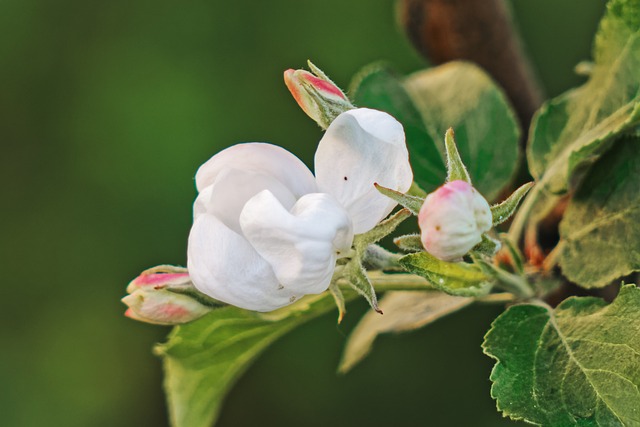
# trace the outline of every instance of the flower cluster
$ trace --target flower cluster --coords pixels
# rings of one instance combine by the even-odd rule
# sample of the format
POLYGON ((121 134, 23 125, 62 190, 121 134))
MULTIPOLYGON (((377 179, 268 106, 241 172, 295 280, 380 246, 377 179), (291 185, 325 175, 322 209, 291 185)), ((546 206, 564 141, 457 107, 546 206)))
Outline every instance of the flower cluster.
MULTIPOLYGON (((166 266, 146 271, 129 285, 124 301, 129 307, 127 316, 150 323, 177 324, 196 319, 223 303, 254 311, 267 312, 289 305, 305 295, 322 293, 335 281, 346 280, 360 292, 369 296, 372 307, 376 308, 375 292, 362 267, 366 246, 392 231, 397 226, 388 221, 353 244, 355 236, 366 233, 378 225, 400 202, 418 215, 422 245, 432 256, 446 262, 459 261, 480 243, 492 240, 485 234, 497 223, 493 210, 497 208, 499 222, 509 217, 530 186, 523 186, 508 200, 493 209, 473 187, 457 150, 451 128, 445 136, 448 174, 446 183, 424 199, 406 194, 414 182, 402 125, 388 113, 366 108, 355 108, 343 92, 320 70, 310 63, 313 74, 303 70, 286 70, 285 83, 302 109, 325 130, 314 155, 315 175, 293 154, 275 145, 257 142, 237 144, 217 153, 198 169, 195 180, 198 193, 193 209, 194 219, 188 242, 188 269, 166 266), (341 275, 335 275, 337 261, 348 257, 342 263, 341 275)), ((397 266, 398 254, 390 256, 397 266)))

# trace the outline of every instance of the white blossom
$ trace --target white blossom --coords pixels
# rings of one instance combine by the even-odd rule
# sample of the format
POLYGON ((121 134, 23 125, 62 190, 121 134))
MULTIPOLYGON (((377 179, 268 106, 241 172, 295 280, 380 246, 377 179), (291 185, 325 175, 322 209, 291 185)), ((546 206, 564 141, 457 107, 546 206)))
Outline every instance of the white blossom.
POLYGON ((315 157, 316 177, 296 156, 281 148, 267 143, 248 143, 235 145, 215 155, 197 170, 196 184, 199 194, 194 204, 194 223, 189 237, 188 252, 188 268, 191 279, 198 290, 216 299, 239 307, 257 311, 270 311, 287 305, 307 294, 321 293, 328 288, 337 259, 349 253, 354 235, 368 231, 391 212, 396 203, 376 192, 374 183, 403 192, 409 189, 412 179, 402 125, 391 116, 379 111, 361 108, 342 113, 331 123, 319 144, 315 157))

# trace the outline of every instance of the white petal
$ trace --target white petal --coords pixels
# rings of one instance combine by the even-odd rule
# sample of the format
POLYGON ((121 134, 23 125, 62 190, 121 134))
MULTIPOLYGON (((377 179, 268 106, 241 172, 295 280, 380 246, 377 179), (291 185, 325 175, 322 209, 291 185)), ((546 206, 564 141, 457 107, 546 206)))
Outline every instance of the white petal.
POLYGON ((232 305, 255 311, 271 311, 289 304, 303 295, 281 287, 270 266, 252 247, 245 239, 226 226, 213 215, 204 214, 198 216, 193 225, 189 236, 188 249, 188 269, 190 277, 197 289, 209 296, 232 305))
POLYGON ((320 293, 327 289, 334 271, 336 259, 349 250, 353 240, 353 233, 350 218, 342 206, 329 194, 316 193, 303 196, 289 212, 269 191, 263 191, 247 202, 240 217, 240 222, 244 235, 262 257, 267 260, 272 267, 278 280, 285 288, 305 293, 320 293))
POLYGON ((227 226, 238 233, 242 234, 238 218, 246 202, 261 191, 268 189, 279 201, 282 205, 289 209, 295 204, 296 198, 287 187, 273 176, 255 172, 235 169, 223 169, 217 174, 215 182, 203 190, 198 196, 194 204, 194 218, 203 213, 213 214, 227 226))
POLYGON ((361 108, 344 112, 334 120, 327 130, 320 143, 315 155, 316 180, 320 191, 333 194, 349 213, 353 221, 355 234, 359 234, 368 231, 391 212, 396 203, 379 193, 374 187, 374 183, 405 193, 410 187, 413 179, 402 125, 390 115, 376 110, 361 108))
POLYGON ((196 174, 196 185, 199 192, 215 182, 218 174, 225 169, 236 169, 253 172, 273 177, 289 188, 296 198, 308 193, 317 191, 313 175, 303 162, 291 153, 280 147, 266 143, 244 143, 232 146, 216 154, 199 168, 196 174))

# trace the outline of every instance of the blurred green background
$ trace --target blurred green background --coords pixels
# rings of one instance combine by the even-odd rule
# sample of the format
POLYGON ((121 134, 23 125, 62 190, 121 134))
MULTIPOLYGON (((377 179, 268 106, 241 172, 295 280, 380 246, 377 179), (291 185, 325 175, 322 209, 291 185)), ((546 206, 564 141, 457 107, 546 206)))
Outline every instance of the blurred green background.
MULTIPOLYGON (((222 148, 241 141, 268 141, 284 146, 310 164, 321 130, 299 110, 282 83, 282 71, 288 67, 301 68, 309 57, 344 88, 357 69, 377 59, 388 60, 405 73, 425 66, 396 26, 392 0, 258 1, 156 1, 4 0, 0 4, 0 117, 2 198, 0 260, 5 277, 1 290, 0 411, 3 426, 167 426, 159 360, 150 354, 152 343, 163 340, 169 329, 135 322, 123 317, 124 307, 119 301, 127 283, 143 269, 162 263, 184 264, 194 191, 193 175, 200 164, 222 148)), ((478 347, 498 308, 475 307, 442 320, 422 331, 379 339, 373 355, 346 377, 334 374, 345 337, 366 306, 355 303, 343 325, 336 326, 334 313, 300 328, 272 347, 248 372, 229 395, 219 426, 354 426, 505 426, 489 395, 491 362, 478 347)), ((530 55, 548 94, 555 95, 581 81, 571 71, 576 62, 589 58, 591 40, 605 0, 513 0, 512 5, 530 55)))

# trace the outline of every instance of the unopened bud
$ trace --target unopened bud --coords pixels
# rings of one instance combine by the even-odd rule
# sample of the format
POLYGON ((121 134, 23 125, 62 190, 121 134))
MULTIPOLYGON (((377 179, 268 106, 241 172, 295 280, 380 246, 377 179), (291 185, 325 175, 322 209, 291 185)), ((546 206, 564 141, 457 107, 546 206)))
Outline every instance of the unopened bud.
POLYGON ((421 240, 427 252, 444 261, 452 261, 459 260, 475 246, 482 241, 482 235, 492 227, 492 216, 489 204, 469 183, 461 180, 455 180, 445 184, 427 196, 418 216, 418 220, 421 231, 421 240))
POLYGON ((313 73, 303 70, 297 70, 289 69, 284 72, 284 77, 285 83, 291 93, 299 105, 307 115, 317 122, 320 127, 326 129, 337 116, 346 111, 355 108, 344 93, 319 69, 309 62, 309 66, 313 73))
POLYGON ((185 323, 196 319, 211 311, 212 307, 206 304, 198 298, 198 292, 194 287, 185 268, 166 266, 159 266, 144 272, 129 283, 127 290, 128 294, 121 301, 129 307, 124 316, 151 324, 173 325, 185 323))

